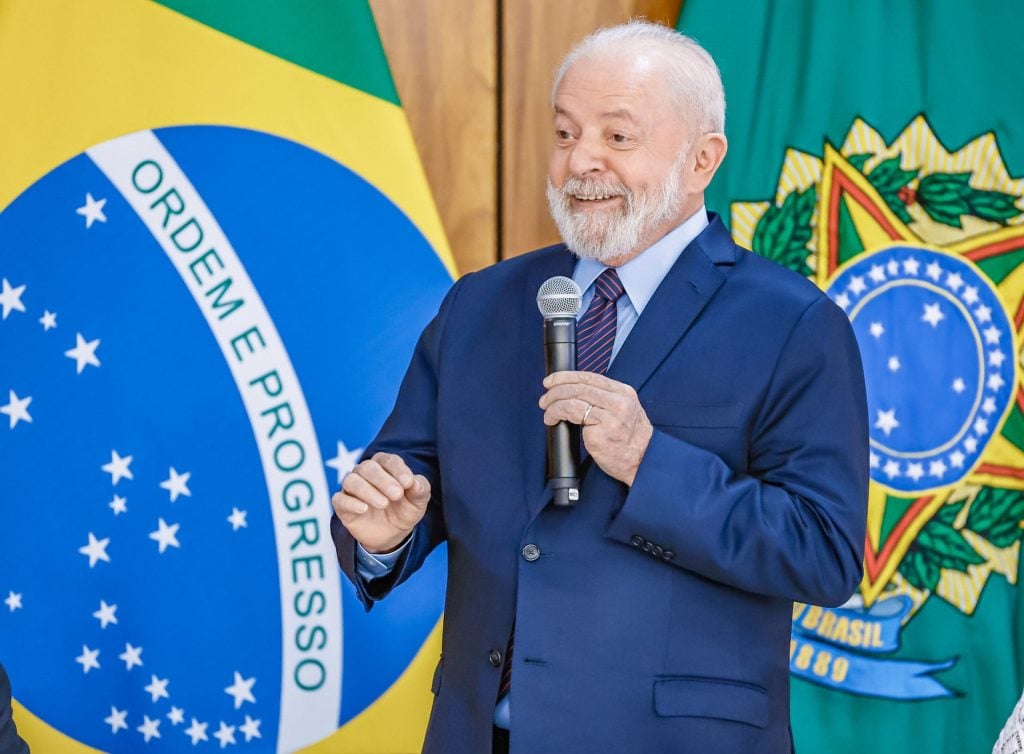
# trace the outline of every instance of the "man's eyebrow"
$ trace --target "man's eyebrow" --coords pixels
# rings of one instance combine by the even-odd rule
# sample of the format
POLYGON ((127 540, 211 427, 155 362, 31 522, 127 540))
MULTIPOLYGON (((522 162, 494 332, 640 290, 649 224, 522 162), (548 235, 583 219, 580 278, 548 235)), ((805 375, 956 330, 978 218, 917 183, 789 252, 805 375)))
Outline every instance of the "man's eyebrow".
POLYGON ((619 108, 619 109, 603 112, 600 117, 605 118, 615 118, 634 121, 633 113, 629 109, 623 108, 619 108))

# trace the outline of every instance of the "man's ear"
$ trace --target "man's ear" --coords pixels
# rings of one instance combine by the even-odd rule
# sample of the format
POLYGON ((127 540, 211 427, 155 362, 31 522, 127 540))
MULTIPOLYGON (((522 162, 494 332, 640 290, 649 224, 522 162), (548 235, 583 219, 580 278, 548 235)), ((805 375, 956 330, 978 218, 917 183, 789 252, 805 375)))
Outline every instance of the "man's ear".
POLYGON ((689 176, 693 183, 692 190, 697 191, 703 191, 709 184, 725 157, 728 147, 727 139, 723 133, 711 133, 700 136, 694 147, 694 160, 691 174, 689 176))

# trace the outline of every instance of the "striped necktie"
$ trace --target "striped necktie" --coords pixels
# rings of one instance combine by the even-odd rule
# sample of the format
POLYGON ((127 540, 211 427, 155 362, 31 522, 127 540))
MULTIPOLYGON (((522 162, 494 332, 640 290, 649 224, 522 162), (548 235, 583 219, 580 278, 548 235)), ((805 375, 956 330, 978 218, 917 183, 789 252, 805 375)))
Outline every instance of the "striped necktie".
POLYGON ((605 374, 610 363, 616 335, 617 309, 617 300, 624 294, 624 288, 615 268, 606 268, 594 283, 594 296, 590 305, 577 327, 577 370, 605 374))
MULTIPOLYGON (((616 334, 617 312, 617 301, 625 291, 615 268, 606 268, 595 282, 595 292, 591 304, 577 326, 577 370, 605 374, 610 364, 616 334)), ((498 700, 508 693, 511 683, 511 674, 514 628, 509 640, 503 665, 499 688, 498 700)))

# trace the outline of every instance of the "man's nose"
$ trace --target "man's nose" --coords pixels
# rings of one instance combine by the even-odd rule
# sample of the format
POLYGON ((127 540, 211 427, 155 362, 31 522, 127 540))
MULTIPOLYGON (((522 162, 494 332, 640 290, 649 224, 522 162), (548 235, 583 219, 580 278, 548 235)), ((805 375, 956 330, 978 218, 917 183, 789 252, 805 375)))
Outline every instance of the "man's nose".
POLYGON ((606 164, 603 146, 596 138, 579 138, 572 150, 568 166, 572 175, 581 176, 595 172, 600 173, 606 169, 606 164))

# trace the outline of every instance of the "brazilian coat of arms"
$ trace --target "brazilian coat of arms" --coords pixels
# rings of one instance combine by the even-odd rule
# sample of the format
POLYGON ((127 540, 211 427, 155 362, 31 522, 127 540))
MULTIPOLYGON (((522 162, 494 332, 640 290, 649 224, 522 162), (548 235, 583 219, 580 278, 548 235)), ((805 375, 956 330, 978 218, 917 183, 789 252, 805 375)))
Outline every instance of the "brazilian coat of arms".
POLYGON ((870 423, 870 497, 863 580, 856 596, 836 610, 801 604, 794 605, 791 671, 795 676, 854 694, 908 700, 946 697, 955 694, 932 675, 955 664, 956 658, 893 659, 902 629, 929 599, 941 598, 966 616, 973 615, 988 581, 996 573, 1015 585, 1024 525, 1024 385, 1020 363, 1024 313, 1024 180, 1007 174, 994 133, 984 133, 954 152, 945 147, 922 114, 914 119, 890 144, 864 120, 855 120, 841 147, 826 143, 820 156, 789 149, 785 155, 775 196, 768 200, 733 203, 730 222, 737 242, 814 280, 851 319, 864 362, 870 423))

